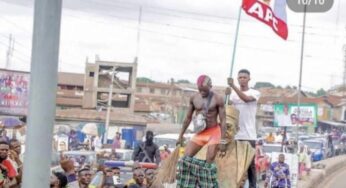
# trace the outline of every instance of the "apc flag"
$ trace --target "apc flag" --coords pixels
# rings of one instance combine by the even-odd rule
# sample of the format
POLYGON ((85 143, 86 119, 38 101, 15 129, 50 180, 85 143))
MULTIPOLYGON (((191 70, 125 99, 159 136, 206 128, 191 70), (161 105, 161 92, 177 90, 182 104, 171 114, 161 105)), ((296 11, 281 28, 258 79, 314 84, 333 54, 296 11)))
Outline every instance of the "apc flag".
POLYGON ((287 18, 286 9, 286 0, 272 0, 276 2, 273 2, 273 3, 269 0, 265 0, 261 1, 257 0, 243 0, 242 7, 245 12, 249 15, 264 23, 272 28, 275 33, 285 40, 287 40, 288 34, 287 18), (274 12, 272 8, 272 6, 274 8, 274 12))

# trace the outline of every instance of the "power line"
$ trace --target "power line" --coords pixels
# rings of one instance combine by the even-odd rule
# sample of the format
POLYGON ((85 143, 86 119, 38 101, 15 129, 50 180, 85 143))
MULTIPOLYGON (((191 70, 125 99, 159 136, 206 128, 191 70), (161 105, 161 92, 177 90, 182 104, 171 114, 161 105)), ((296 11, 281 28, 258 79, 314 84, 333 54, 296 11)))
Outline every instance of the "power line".
MULTIPOLYGON (((145 10, 145 13, 151 13, 156 14, 165 15, 173 17, 177 17, 187 19, 191 19, 203 22, 219 23, 229 25, 231 24, 227 22, 218 22, 214 20, 213 21, 204 19, 202 20, 199 18, 194 18, 183 16, 166 13, 169 12, 174 12, 182 14, 187 14, 205 17, 210 17, 216 19, 221 19, 230 21, 235 21, 238 19, 234 17, 220 16, 216 15, 206 14, 195 12, 167 8, 151 6, 144 6, 143 4, 143 8, 148 8, 153 10, 145 10), (159 12, 161 11, 167 11, 165 12, 159 12)), ((121 2, 121 5, 125 4, 134 5, 138 8, 133 8, 121 6, 116 2, 112 1, 113 2, 102 3, 93 1, 93 3, 106 6, 112 5, 112 7, 124 9, 124 8, 133 11, 138 11, 138 9, 140 5, 133 3, 125 2, 121 2)), ((331 29, 329 27, 313 26, 306 26, 307 29, 320 29, 327 30, 331 29)), ((297 27, 302 28, 303 26, 302 25, 294 24, 289 24, 289 27, 297 27)), ((92 3, 90 2, 85 2, 84 0, 84 3, 92 3)), ((244 22, 244 20, 241 21, 244 22)), ((248 22, 250 21, 245 21, 248 22)))

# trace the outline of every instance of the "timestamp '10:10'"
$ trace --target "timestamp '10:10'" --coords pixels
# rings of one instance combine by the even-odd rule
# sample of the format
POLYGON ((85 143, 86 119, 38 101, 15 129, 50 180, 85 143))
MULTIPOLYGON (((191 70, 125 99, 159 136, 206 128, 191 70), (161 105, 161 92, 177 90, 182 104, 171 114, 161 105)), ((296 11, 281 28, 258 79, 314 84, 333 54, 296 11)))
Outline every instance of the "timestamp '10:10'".
POLYGON ((306 6, 313 5, 323 5, 325 4, 325 0, 298 0, 298 4, 301 5, 308 5, 306 6))

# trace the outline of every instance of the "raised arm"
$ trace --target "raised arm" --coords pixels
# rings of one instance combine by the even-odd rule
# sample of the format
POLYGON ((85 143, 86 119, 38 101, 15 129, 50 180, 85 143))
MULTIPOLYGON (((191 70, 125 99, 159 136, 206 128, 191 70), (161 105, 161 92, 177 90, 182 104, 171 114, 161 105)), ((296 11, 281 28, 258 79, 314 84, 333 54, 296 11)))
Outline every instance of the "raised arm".
POLYGON ((190 123, 192 119, 192 118, 195 108, 193 104, 193 95, 190 99, 190 102, 187 114, 185 119, 183 123, 183 124, 179 137, 177 144, 182 144, 183 138, 183 136, 190 123))
POLYGON ((228 83, 231 88, 236 92, 240 99, 247 103, 249 102, 256 101, 256 98, 252 96, 249 96, 247 95, 243 92, 237 87, 236 87, 234 83, 233 78, 228 78, 228 83))

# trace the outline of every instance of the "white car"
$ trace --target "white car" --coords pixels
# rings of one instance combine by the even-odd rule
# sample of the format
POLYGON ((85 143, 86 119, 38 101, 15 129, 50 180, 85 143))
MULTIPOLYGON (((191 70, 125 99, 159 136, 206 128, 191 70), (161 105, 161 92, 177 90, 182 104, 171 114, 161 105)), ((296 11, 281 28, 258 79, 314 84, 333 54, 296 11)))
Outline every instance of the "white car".
MULTIPOLYGON (((154 143, 158 145, 159 147, 162 146, 167 145, 169 150, 172 151, 176 148, 176 144, 178 140, 179 136, 179 134, 161 134, 159 135, 155 135, 154 138, 154 143)), ((184 134, 185 142, 186 144, 192 138, 194 134, 184 134)))

